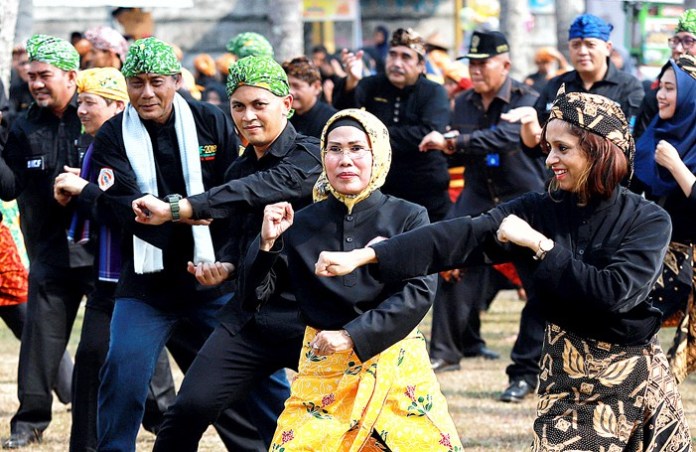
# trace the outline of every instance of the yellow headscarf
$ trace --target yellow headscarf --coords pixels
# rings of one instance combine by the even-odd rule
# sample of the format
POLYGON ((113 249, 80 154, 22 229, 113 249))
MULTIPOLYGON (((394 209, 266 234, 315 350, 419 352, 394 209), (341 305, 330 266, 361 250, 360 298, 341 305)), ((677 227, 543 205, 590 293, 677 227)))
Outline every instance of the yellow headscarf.
POLYGON ((87 93, 97 95, 107 99, 117 100, 129 102, 125 79, 119 70, 109 67, 107 68, 94 68, 82 71, 78 73, 77 82, 77 89, 78 93, 87 93))
POLYGON ((391 150, 389 134, 385 125, 375 116, 365 110, 357 109, 346 109, 338 112, 329 119, 323 129, 321 136, 321 153, 323 170, 314 187, 313 194, 314 202, 318 202, 327 198, 330 193, 347 207, 350 214, 354 205, 368 197, 374 191, 380 188, 384 183, 390 167, 391 159, 391 150), (340 193, 331 186, 327 177, 325 161, 326 155, 326 144, 327 132, 332 124, 338 120, 347 118, 353 119, 360 123, 367 134, 372 153, 372 165, 370 181, 363 191, 354 195, 348 195, 340 193))

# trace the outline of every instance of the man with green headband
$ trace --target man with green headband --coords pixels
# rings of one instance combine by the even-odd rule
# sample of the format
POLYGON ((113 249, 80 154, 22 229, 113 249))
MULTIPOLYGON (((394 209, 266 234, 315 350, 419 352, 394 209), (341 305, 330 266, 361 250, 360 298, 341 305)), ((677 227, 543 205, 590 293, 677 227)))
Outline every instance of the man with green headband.
MULTIPOLYGON (((144 226, 134 220, 132 202, 146 193, 160 197, 175 213, 180 197, 203 192, 223 182, 225 172, 236 157, 239 144, 231 124, 219 108, 203 103, 185 100, 176 92, 182 82, 180 65, 171 46, 155 38, 146 38, 135 42, 130 48, 122 69, 130 104, 122 113, 104 123, 95 138, 92 163, 102 195, 102 222, 122 229, 122 261, 111 325, 109 350, 101 372, 98 407, 98 450, 111 451, 134 450, 149 383, 157 357, 174 329, 184 321, 195 328, 200 340, 187 345, 196 352, 217 324, 216 313, 230 298, 233 288, 230 281, 226 281, 232 262, 225 252, 228 235, 227 221, 195 224, 184 220, 156 227, 144 226)), ((255 426, 275 423, 275 414, 269 414, 288 392, 286 380, 277 389, 270 384, 261 387, 260 393, 280 394, 271 406, 238 404, 231 412, 221 413, 216 425, 223 441, 230 450, 261 450, 266 448, 255 426)), ((191 353, 186 362, 178 361, 184 372, 194 357, 191 353)))
POLYGON ((267 57, 272 58, 274 57, 274 51, 272 46, 264 36, 254 32, 245 32, 237 35, 228 42, 226 46, 227 50, 239 59, 249 56, 267 57))
MULTIPOLYGON (((255 238, 262 223, 264 206, 280 201, 290 201, 296 210, 310 203, 313 186, 321 171, 318 140, 298 134, 288 119, 293 101, 286 74, 280 65, 270 58, 252 56, 241 59, 231 66, 227 84, 231 113, 237 130, 249 144, 228 171, 229 182, 203 193, 183 199, 178 203, 178 217, 182 219, 215 218, 214 224, 223 219, 230 218, 230 252, 234 269, 239 268, 246 251, 255 238)), ((167 412, 155 446, 156 451, 195 451, 203 433, 221 410, 244 397, 256 382, 272 374, 275 378, 284 374, 284 367, 296 367, 304 328, 293 300, 282 303, 269 302, 255 312, 242 310, 241 299, 235 297, 219 314, 221 322, 204 346, 186 376, 180 392, 173 406, 167 412)), ((150 195, 136 201, 134 210, 140 222, 147 224, 161 224, 171 221, 174 214, 170 206, 150 195)), ((277 406, 277 416, 282 410, 282 403, 277 406)))
MULTIPOLYGON (((30 263, 27 323, 22 334, 18 375, 18 393, 20 405, 11 422, 11 437, 3 443, 3 448, 19 448, 40 440, 51 420, 52 390, 57 381, 61 361, 80 302, 93 288, 92 251, 83 245, 69 242, 66 233, 73 211, 57 205, 52 195, 53 180, 63 170, 63 166, 79 167, 80 155, 74 143, 80 134, 81 126, 78 116, 75 92, 79 55, 68 41, 45 35, 34 35, 27 41, 29 88, 34 100, 24 117, 16 119, 11 129, 0 166, 0 197, 5 200, 17 199, 30 263)), ((62 402, 70 403, 70 394, 62 402)), ((65 377, 70 381, 70 369, 65 377)))

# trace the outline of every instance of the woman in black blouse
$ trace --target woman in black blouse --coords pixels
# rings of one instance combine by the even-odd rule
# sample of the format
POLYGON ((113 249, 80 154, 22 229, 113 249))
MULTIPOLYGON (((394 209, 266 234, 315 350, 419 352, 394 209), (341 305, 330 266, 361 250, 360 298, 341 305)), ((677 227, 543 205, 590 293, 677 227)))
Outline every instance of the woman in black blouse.
POLYGON ((671 229, 668 215, 663 209, 618 185, 630 170, 634 147, 623 113, 615 103, 601 96, 583 93, 564 93, 561 89, 542 134, 542 146, 548 153, 546 164, 555 173, 547 193, 530 193, 475 218, 466 217, 433 224, 350 253, 322 252, 316 265, 319 276, 349 275, 356 267, 374 262, 373 273, 386 282, 468 265, 486 258, 497 260, 507 256, 531 273, 534 279, 528 302, 538 304, 547 321, 539 375, 537 417, 535 421, 533 450, 691 450, 689 430, 684 418, 681 400, 666 360, 655 336, 660 325, 661 313, 649 302, 648 294, 659 273, 671 229))
POLYGON ((315 203, 294 214, 289 202, 266 206, 259 244, 249 249, 240 288, 246 307, 255 308, 248 303, 262 302, 280 294, 296 300, 307 325, 296 378, 292 383, 291 394, 279 419, 271 450, 318 450, 339 451, 376 450, 462 450, 462 446, 429 361, 424 339, 417 326, 431 306, 436 286, 435 275, 381 283, 367 269, 339 278, 318 278, 314 273, 316 256, 325 248, 351 250, 365 246, 375 237, 390 237, 428 224, 426 208, 380 193, 392 159, 388 130, 375 116, 363 110, 349 109, 335 113, 325 126, 321 141, 323 171, 315 188, 315 203))

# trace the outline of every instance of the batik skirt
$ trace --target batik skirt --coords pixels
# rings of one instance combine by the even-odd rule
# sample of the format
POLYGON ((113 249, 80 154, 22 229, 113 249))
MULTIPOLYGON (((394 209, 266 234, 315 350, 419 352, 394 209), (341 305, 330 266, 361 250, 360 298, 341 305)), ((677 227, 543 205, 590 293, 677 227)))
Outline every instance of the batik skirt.
POLYGON ((274 452, 311 451, 462 451, 462 446, 437 380, 431 369, 424 338, 420 332, 414 331, 406 338, 363 364, 351 350, 324 356, 317 356, 309 345, 319 331, 308 327, 305 333, 298 374, 291 384, 291 394, 280 417, 270 450, 274 452))
POLYGON ((533 451, 598 451, 607 452, 630 451, 691 451, 689 429, 684 416, 681 399, 665 356, 655 337, 645 346, 627 347, 579 337, 550 323, 546 328, 542 354, 538 393, 537 417, 534 424, 533 451))

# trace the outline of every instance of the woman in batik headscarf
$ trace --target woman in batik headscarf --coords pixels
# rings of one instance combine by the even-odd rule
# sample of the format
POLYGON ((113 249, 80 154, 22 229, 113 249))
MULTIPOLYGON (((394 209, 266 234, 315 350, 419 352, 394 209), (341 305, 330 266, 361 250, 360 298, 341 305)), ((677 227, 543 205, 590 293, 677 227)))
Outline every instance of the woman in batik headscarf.
POLYGON ((288 202, 266 206, 259 247, 247 259, 250 264, 242 286, 245 300, 265 299, 270 292, 291 291, 297 299, 307 325, 299 365, 299 373, 291 387, 291 394, 279 419, 271 450, 328 450, 332 451, 385 450, 461 450, 461 444, 435 376, 430 367, 424 339, 417 326, 432 304, 436 282, 433 276, 423 276, 388 284, 379 283, 368 271, 360 271, 342 278, 330 279, 316 277, 314 263, 319 252, 327 248, 350 250, 367 245, 374 237, 389 237, 428 224, 428 215, 423 207, 380 193, 392 159, 388 130, 374 115, 361 110, 351 109, 338 112, 326 123, 321 140, 323 171, 315 187, 315 203, 295 214, 288 202))
POLYGON ((656 450, 691 451, 689 432, 677 387, 656 337, 662 314, 650 301, 649 292, 659 274, 670 232, 669 216, 662 208, 619 185, 630 170, 635 147, 624 116, 617 103, 601 96, 583 93, 564 93, 562 89, 552 108, 550 118, 542 132, 542 146, 548 154, 546 164, 554 173, 547 193, 531 193, 501 205, 476 218, 460 218, 427 226, 350 253, 322 252, 316 265, 318 275, 351 277, 354 268, 370 263, 376 264, 370 272, 386 282, 473 264, 486 257, 495 260, 511 259, 534 278, 528 295, 538 303, 547 322, 540 364, 537 413, 532 450, 539 451, 560 450, 656 450))
POLYGON ((696 369, 696 308, 693 295, 694 289, 694 252, 693 245, 696 240, 696 229, 693 224, 693 218, 696 211, 696 189, 694 189, 696 168, 696 59, 689 55, 683 55, 675 62, 670 60, 663 68, 659 78, 660 85, 657 92, 658 112, 636 144, 635 176, 631 184, 631 190, 645 193, 646 197, 661 205, 669 214, 672 222, 672 235, 665 261, 662 276, 658 281, 652 296, 657 307, 663 311, 665 324, 669 326, 678 325, 673 346, 667 353, 671 368, 678 382, 683 381, 689 373, 696 369))

